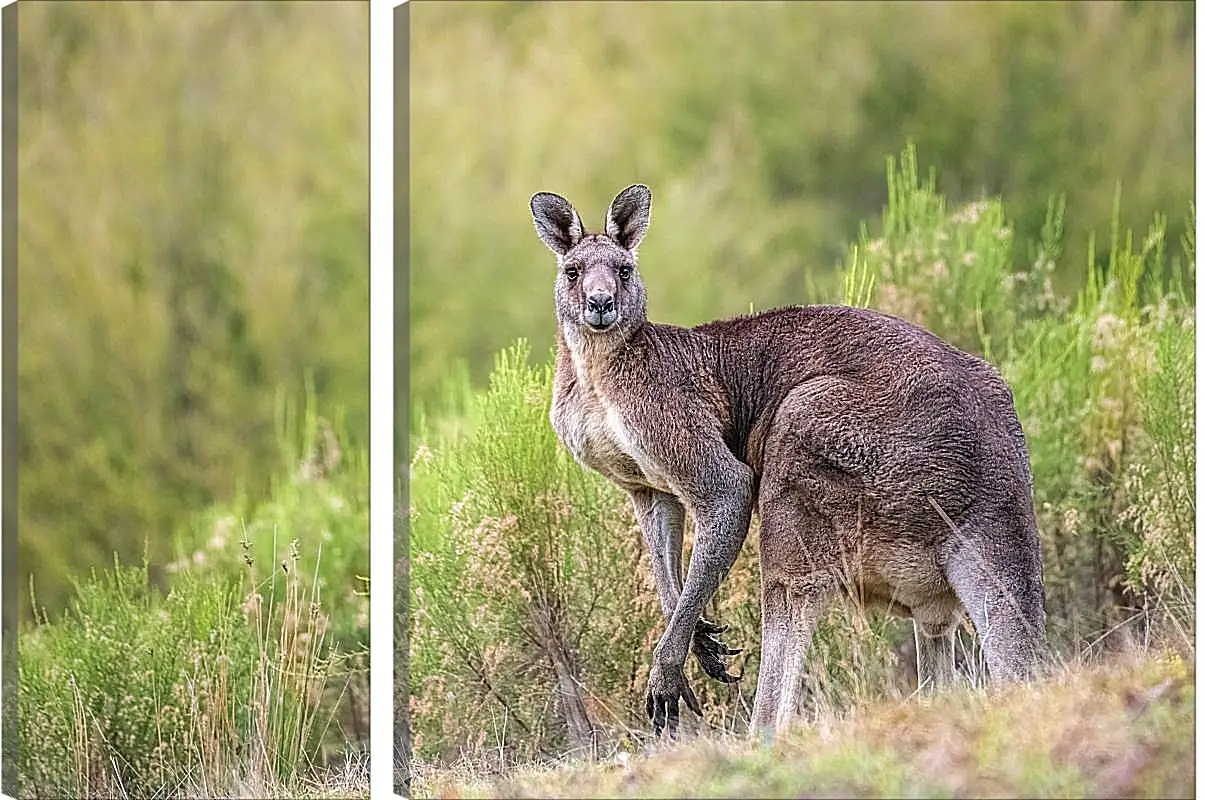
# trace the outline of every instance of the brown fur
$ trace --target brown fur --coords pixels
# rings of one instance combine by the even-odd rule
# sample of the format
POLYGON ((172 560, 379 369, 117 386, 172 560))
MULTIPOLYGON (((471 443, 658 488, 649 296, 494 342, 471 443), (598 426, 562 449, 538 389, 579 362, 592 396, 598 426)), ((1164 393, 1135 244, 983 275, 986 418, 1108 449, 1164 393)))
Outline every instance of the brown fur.
POLYGON ((907 322, 870 310, 833 306, 790 307, 686 329, 649 322, 635 254, 649 222, 650 192, 638 184, 617 195, 608 212, 605 234, 588 234, 572 206, 558 195, 536 194, 531 205, 539 236, 557 255, 556 307, 559 328, 551 423, 574 457, 629 492, 653 559, 655 582, 668 625, 653 654, 647 706, 655 728, 676 729, 679 697, 699 711, 682 666, 692 650, 709 676, 730 681, 720 657, 735 654, 715 637, 722 631, 699 616, 743 544, 755 504, 761 523, 763 648, 752 729, 783 727, 796 712, 805 653, 825 604, 842 593, 915 620, 921 681, 942 684, 952 675, 952 634, 965 606, 983 641, 990 673, 998 679, 1031 676, 1045 649, 1042 573, 1025 443, 1008 387, 991 366, 907 322), (681 529, 686 511, 696 520, 696 539, 684 583, 681 576, 681 529))

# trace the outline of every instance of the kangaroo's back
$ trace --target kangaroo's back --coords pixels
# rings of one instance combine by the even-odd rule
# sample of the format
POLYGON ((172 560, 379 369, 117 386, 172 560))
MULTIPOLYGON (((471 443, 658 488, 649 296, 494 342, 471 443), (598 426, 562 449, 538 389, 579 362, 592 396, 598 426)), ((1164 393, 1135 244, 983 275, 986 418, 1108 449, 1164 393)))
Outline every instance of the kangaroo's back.
MULTIPOLYGON (((726 399, 725 437, 736 454, 760 474, 764 468, 764 439, 783 400, 801 387, 815 398, 814 411, 827 420, 827 436, 846 443, 846 452, 833 452, 831 457, 862 473, 886 466, 874 460, 859 464, 854 441, 878 438, 884 441, 882 456, 897 464, 920 461, 939 455, 965 471, 975 466, 973 478, 994 483, 1020 479, 1028 489, 1028 466, 1023 436, 1013 408, 1011 392, 996 370, 983 360, 952 347, 929 332, 903 320, 872 310, 837 306, 817 305, 785 308, 699 325, 691 331, 708 344, 693 346, 713 354, 715 375, 726 399)), ((996 491, 1003 487, 994 485, 984 489, 996 491)))

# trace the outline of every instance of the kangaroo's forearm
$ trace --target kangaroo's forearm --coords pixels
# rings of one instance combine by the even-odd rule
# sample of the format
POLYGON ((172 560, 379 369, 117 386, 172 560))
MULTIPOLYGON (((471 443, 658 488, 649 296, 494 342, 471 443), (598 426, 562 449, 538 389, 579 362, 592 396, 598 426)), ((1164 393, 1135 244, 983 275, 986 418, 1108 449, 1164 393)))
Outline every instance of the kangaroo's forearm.
POLYGON ((751 472, 747 468, 734 477, 733 487, 721 497, 710 498, 692 508, 696 521, 696 537, 684 585, 666 629, 654 652, 654 660, 666 664, 683 665, 689 651, 692 635, 704 608, 728 573, 745 540, 751 517, 753 497, 751 472))
POLYGON ((681 571, 681 558, 683 538, 684 510, 680 502, 671 495, 649 489, 644 489, 630 493, 636 516, 652 560, 654 581, 664 618, 668 622, 678 604, 682 584, 681 571))

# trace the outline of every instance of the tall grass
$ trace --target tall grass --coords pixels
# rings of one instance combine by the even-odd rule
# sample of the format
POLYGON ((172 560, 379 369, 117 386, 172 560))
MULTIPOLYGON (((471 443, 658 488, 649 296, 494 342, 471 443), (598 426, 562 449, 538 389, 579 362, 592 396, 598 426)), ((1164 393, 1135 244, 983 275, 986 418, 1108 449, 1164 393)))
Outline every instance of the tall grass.
MULTIPOLYGON (((1029 447, 1044 558, 1049 632, 1057 652, 1071 663, 1094 659, 1104 649, 1168 647, 1194 653, 1193 325, 1189 299, 1195 243, 1191 231, 1175 256, 1163 240, 1166 220, 1158 216, 1141 241, 1119 227, 1120 190, 1116 193, 1107 261, 1091 260, 1090 279, 1074 299, 1057 294, 1065 202, 1051 200, 1039 238, 1019 244, 1000 200, 992 197, 951 209, 911 147, 888 163, 889 202, 874 236, 866 224, 845 261, 844 302, 877 307, 921 323, 946 339, 993 362, 1010 383, 1029 447), (1019 246, 1029 264, 1019 272, 1013 267, 1019 246)), ((466 396, 463 378, 453 390, 464 413, 452 422, 427 421, 413 430, 411 477, 411 709, 416 759, 450 764, 460 760, 497 769, 529 758, 582 752, 571 697, 580 698, 593 735, 593 751, 633 748, 648 729, 640 713, 650 651, 663 628, 640 535, 622 494, 601 477, 578 467, 556 441, 548 421, 551 374, 547 363, 532 365, 522 344, 498 357, 488 390, 466 396), (555 649, 534 622, 541 608, 554 609, 555 649)), ((907 625, 857 609, 835 608, 822 623, 809 658, 807 702, 812 719, 847 712, 875 696, 906 697, 915 689, 915 654, 907 625)), ((725 638, 746 650, 734 660, 746 679, 732 686, 717 686, 688 663, 688 674, 704 707, 704 730, 744 731, 755 685, 759 633, 757 525, 707 613, 731 627, 725 638)), ((958 657, 972 678, 984 675, 969 625, 958 657)))
POLYGON ((366 586, 355 576, 367 574, 367 461, 357 452, 344 453, 330 426, 315 414, 311 396, 305 406, 280 405, 281 449, 291 454, 290 470, 277 478, 269 501, 211 509, 197 516, 194 534, 180 537, 178 559, 165 567, 168 589, 157 590, 153 565, 126 566, 119 563, 75 582, 70 609, 54 618, 39 608, 31 585, 35 623, 20 634, 18 696, 18 772, 20 796, 270 796, 366 792, 367 690, 368 602, 366 586))
POLYGON ((294 571, 279 580, 287 586, 284 604, 266 607, 261 592, 273 578, 220 581, 185 570, 165 597, 149 589, 146 569, 119 566, 80 585, 70 611, 57 623, 42 619, 35 632, 23 636, 19 655, 18 760, 20 796, 158 796, 166 794, 211 797, 291 793, 311 774, 318 743, 334 715, 322 696, 343 665, 325 639, 328 615, 316 601, 312 585, 303 586, 301 555, 294 550, 285 561, 294 571))

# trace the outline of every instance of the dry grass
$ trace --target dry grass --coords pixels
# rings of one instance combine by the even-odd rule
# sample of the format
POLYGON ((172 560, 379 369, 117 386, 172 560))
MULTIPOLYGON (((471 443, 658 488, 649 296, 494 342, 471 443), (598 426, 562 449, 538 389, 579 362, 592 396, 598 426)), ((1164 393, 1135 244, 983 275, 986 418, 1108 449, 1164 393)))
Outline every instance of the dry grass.
POLYGON ((368 751, 359 751, 351 756, 338 768, 297 778, 288 784, 264 778, 262 774, 249 773, 238 776, 232 774, 230 780, 222 786, 191 786, 180 794, 187 797, 248 798, 297 797, 312 798, 369 798, 370 781, 368 751))
POLYGON ((961 690, 933 698, 879 703, 842 716, 823 716, 815 725, 797 728, 769 745, 731 737, 701 737, 636 755, 621 752, 604 761, 521 766, 503 775, 483 774, 467 762, 448 769, 416 764, 412 784, 413 797, 626 797, 1019 796, 1180 797, 1194 794, 1194 665, 1176 655, 1159 655, 1088 666, 1070 666, 1044 682, 989 691, 961 690))

